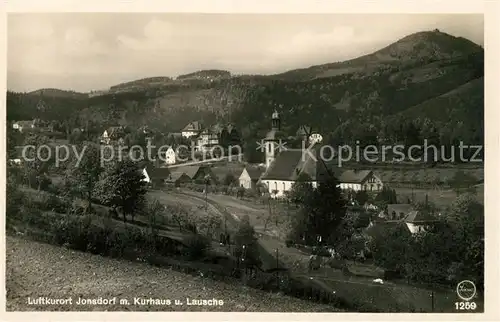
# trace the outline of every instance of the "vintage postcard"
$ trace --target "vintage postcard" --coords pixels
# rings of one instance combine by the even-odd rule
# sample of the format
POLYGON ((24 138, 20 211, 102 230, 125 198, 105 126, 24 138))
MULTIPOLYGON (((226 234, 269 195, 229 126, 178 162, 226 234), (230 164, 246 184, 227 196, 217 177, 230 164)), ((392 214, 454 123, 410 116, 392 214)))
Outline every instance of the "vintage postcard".
POLYGON ((201 10, 195 4, 176 10, 150 6, 142 13, 136 3, 124 13, 118 3, 105 13, 91 6, 70 11, 21 9, 19 3, 6 13, 5 166, 5 305, 6 313, 21 312, 160 312, 329 313, 329 320, 345 313, 362 313, 358 318, 369 320, 392 313, 407 313, 400 319, 425 317, 419 313, 433 313, 433 319, 482 319, 495 313, 496 258, 486 256, 485 245, 496 251, 498 238, 485 231, 497 225, 493 195, 485 190, 485 155, 493 159, 499 134, 488 125, 495 114, 487 114, 485 88, 497 79, 486 80, 488 50, 484 10, 453 12, 391 12, 326 11, 322 12, 277 11, 242 9, 232 11, 228 0, 225 9, 201 10))

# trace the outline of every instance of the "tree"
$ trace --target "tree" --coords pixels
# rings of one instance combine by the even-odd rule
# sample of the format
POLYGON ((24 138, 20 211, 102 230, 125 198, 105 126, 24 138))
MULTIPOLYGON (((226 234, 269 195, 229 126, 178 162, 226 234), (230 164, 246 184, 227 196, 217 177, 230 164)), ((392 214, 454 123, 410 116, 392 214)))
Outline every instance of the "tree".
POLYGON ((379 192, 375 198, 375 202, 376 202, 380 209, 386 209, 388 204, 396 204, 397 202, 397 198, 396 191, 387 187, 384 186, 380 192, 379 192))
POLYGON ((81 130, 79 129, 74 129, 71 133, 69 137, 69 143, 72 144, 78 144, 82 143, 85 137, 81 130))
POLYGON ((98 189, 100 199, 106 204, 119 208, 122 212, 124 222, 126 222, 126 216, 130 214, 134 221, 135 211, 141 208, 145 199, 145 195, 147 191, 146 184, 143 180, 144 177, 137 163, 127 160, 121 161, 109 164, 101 174, 98 189))
POLYGON ((371 250, 376 264, 387 269, 403 273, 406 272, 407 266, 407 257, 408 253, 411 248, 411 234, 406 228, 404 222, 394 227, 390 227, 383 233, 376 234, 373 238, 371 244, 371 250))
POLYGON ((365 190, 361 190, 355 193, 355 199, 358 203, 360 205, 364 205, 367 201, 368 203, 369 198, 368 194, 365 190))
POLYGON ((248 217, 245 217, 240 223, 237 231, 234 237, 234 242, 236 247, 234 253, 235 256, 242 259, 243 264, 248 267, 249 266, 260 266, 262 262, 261 262, 259 254, 257 238, 255 234, 254 228, 250 224, 248 217))
POLYGON ((52 160, 45 161, 49 156, 49 150, 47 149, 49 140, 46 136, 33 134, 28 136, 25 140, 24 146, 32 146, 32 149, 26 149, 23 162, 24 177, 25 177, 29 186, 34 187, 37 182, 37 189, 40 190, 43 182, 47 179, 45 175, 52 160))
POLYGON ((102 171, 100 163, 100 151, 94 144, 89 144, 81 147, 83 152, 80 162, 78 164, 76 159, 72 164, 70 169, 70 180, 78 192, 81 193, 88 203, 87 211, 90 211, 92 202, 92 194, 99 180, 99 177, 102 171))
POLYGON ((236 178, 230 173, 228 173, 224 178, 224 182, 223 184, 227 186, 234 184, 238 183, 237 182, 236 178))
POLYGON ((292 218, 292 228, 294 237, 301 236, 303 241, 309 245, 315 245, 319 242, 335 243, 340 235, 338 231, 345 217, 346 211, 346 203, 339 186, 338 180, 332 176, 328 176, 314 189, 305 182, 301 182, 298 186, 292 188, 291 201, 297 204, 300 209, 295 218, 292 218))
POLYGON ((468 189, 472 187, 474 184, 478 182, 477 178, 472 175, 461 170, 459 170, 454 173, 453 177, 448 180, 448 184, 453 188, 457 195, 458 196, 462 193, 464 189, 468 189))

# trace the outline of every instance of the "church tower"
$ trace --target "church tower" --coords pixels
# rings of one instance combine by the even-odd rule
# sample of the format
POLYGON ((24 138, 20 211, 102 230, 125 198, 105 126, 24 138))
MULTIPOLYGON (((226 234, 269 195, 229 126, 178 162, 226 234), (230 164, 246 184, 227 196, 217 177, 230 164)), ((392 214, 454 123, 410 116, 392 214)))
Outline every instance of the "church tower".
POLYGON ((276 157, 278 145, 280 138, 280 120, 278 112, 275 110, 272 115, 271 131, 268 132, 264 140, 265 152, 266 168, 268 168, 274 161, 276 157))

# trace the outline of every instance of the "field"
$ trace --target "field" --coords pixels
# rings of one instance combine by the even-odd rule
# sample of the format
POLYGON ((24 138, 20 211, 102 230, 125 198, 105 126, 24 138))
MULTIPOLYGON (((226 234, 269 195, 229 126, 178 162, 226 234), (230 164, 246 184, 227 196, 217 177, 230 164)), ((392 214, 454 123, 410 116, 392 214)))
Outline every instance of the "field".
MULTIPOLYGON (((395 188, 399 202, 403 203, 406 202, 407 198, 415 198, 416 201, 424 202, 427 194, 430 202, 436 205, 439 209, 444 209, 450 205, 457 197, 456 192, 448 189, 439 190, 433 189, 423 189, 399 188, 395 188)), ((477 198, 479 202, 484 203, 484 185, 483 184, 475 186, 477 198)))
POLYGON ((7 257, 6 278, 7 295, 6 306, 7 311, 106 311, 221 311, 320 312, 329 312, 338 311, 333 307, 300 300, 290 297, 259 291, 230 282, 217 282, 201 276, 195 277, 170 270, 157 268, 146 264, 106 258, 100 256, 77 252, 63 248, 34 242, 10 236, 6 238, 6 253, 7 257), (78 298, 116 297, 131 300, 131 305, 94 306, 48 305, 28 305, 27 297, 36 298, 40 297, 61 298, 73 297, 74 301, 78 298), (133 305, 133 297, 181 300, 185 303, 186 298, 197 299, 217 299, 225 301, 223 306, 183 306, 133 305))
POLYGON ((434 168, 412 169, 406 169, 402 168, 400 169, 373 169, 375 174, 381 179, 384 184, 398 183, 402 184, 406 183, 419 184, 426 184, 445 183, 454 176, 457 171, 462 171, 475 177, 479 181, 484 180, 484 168, 434 168))

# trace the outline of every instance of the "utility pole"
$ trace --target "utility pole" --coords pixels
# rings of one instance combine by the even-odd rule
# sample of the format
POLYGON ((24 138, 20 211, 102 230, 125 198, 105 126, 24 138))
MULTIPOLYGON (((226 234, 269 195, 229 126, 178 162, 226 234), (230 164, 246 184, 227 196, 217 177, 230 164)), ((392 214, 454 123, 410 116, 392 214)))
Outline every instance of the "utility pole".
POLYGON ((205 209, 208 213, 208 187, 209 179, 210 181, 209 175, 206 175, 204 179, 205 179, 205 209))
POLYGON ((435 307, 434 302, 434 290, 432 290, 431 293, 431 311, 434 312, 434 305, 435 307))

